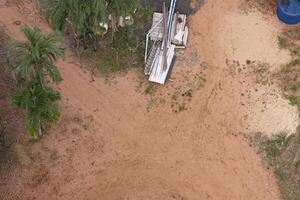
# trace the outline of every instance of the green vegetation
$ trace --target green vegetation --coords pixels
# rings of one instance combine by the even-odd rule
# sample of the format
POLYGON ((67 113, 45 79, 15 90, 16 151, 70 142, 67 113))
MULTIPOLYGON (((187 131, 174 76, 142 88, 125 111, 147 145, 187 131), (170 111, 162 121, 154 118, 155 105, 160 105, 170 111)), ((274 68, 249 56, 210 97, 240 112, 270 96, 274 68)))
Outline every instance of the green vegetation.
POLYGON ((300 177, 299 171, 300 169, 300 136, 299 132, 296 134, 288 137, 283 134, 275 136, 271 138, 267 138, 260 133, 258 133, 252 138, 252 142, 258 147, 258 151, 268 163, 270 165, 274 168, 274 172, 278 180, 281 192, 285 200, 298 200, 300 195, 299 181, 300 177))
POLYGON ((61 35, 56 33, 45 35, 40 29, 36 27, 32 29, 26 26, 24 26, 21 30, 24 34, 27 40, 24 42, 15 42, 11 43, 8 49, 7 58, 17 82, 18 89, 14 93, 12 99, 12 104, 17 107, 21 108, 26 114, 26 126, 29 137, 34 140, 42 135, 43 124, 48 123, 53 123, 58 121, 60 115, 55 102, 60 99, 59 93, 46 85, 47 74, 50 77, 53 83, 57 84, 63 80, 57 68, 53 63, 59 58, 63 56, 63 50, 55 45, 56 43, 62 40, 61 35))
POLYGON ((138 0, 42 0, 40 9, 45 15, 49 23, 57 30, 61 31, 65 30, 70 33, 68 39, 73 47, 75 46, 77 55, 89 64, 93 76, 95 72, 95 69, 105 75, 109 75, 114 72, 125 70, 129 68, 142 66, 143 62, 143 49, 145 34, 145 27, 150 24, 151 13, 149 8, 140 8, 138 0))
POLYGON ((191 101, 193 96, 193 89, 187 89, 189 90, 178 92, 180 91, 177 91, 173 94, 172 94, 171 98, 172 102, 171 107, 173 112, 177 113, 182 112, 188 110, 188 109, 187 105, 186 100, 191 101))
POLYGON ((281 49, 287 49, 289 47, 289 43, 287 39, 288 38, 286 38, 283 36, 278 36, 278 47, 281 49))
POLYGON ((57 68, 53 64, 54 61, 63 56, 63 49, 57 47, 55 44, 63 39, 61 35, 57 33, 53 33, 46 36, 40 29, 36 27, 32 29, 27 26, 23 26, 21 30, 25 36, 27 40, 26 42, 14 42, 9 45, 7 56, 8 62, 12 68, 14 76, 20 84, 24 83, 25 85, 32 81, 37 80, 43 85, 45 84, 45 74, 48 74, 54 83, 58 83, 63 80, 57 68))
POLYGON ((258 62, 256 67, 254 68, 254 72, 257 73, 261 74, 265 73, 269 71, 270 65, 269 63, 259 62, 258 62))
POLYGON ((154 85, 150 84, 152 85, 148 85, 145 90, 145 94, 152 95, 156 93, 156 89, 154 85))
POLYGON ((297 105, 295 106, 299 105, 299 101, 298 97, 294 96, 290 96, 288 97, 289 103, 289 104, 294 106, 297 105))
POLYGON ((282 148, 286 146, 287 142, 286 137, 285 135, 277 135, 272 138, 262 142, 261 145, 262 150, 265 152, 267 157, 271 159, 273 159, 280 155, 282 148))
POLYGON ((187 97, 192 98, 193 94, 193 90, 191 89, 190 89, 186 91, 181 95, 187 97))
MULTIPOLYGON (((288 137, 284 134, 276 135, 270 138, 267 137, 260 133, 257 134, 252 138, 252 142, 267 163, 273 168, 279 184, 282 195, 285 200, 298 200, 300 195, 300 189, 299 185, 300 175, 299 173, 300 169, 300 136, 299 131, 296 134, 288 137)), ((278 38, 278 45, 280 49, 285 49, 289 51, 292 58, 290 62, 282 66, 282 70, 274 76, 279 80, 283 90, 290 105, 296 106, 300 109, 299 93, 300 91, 299 84, 300 86, 300 48, 299 44, 300 40, 300 34, 299 30, 290 30, 282 33, 278 38)), ((264 75, 269 67, 261 63, 260 66, 256 67, 255 71, 263 75, 257 80, 261 80, 264 82, 264 75)))
POLYGON ((300 33, 296 30, 294 31, 288 31, 284 32, 280 35, 278 37, 278 47, 281 49, 286 49, 290 51, 291 56, 296 57, 294 56, 299 56, 300 52, 300 46, 294 41, 296 41, 300 40, 300 33))
POLYGON ((115 33, 115 43, 113 48, 112 39, 112 34, 106 34, 103 38, 101 42, 101 46, 100 46, 98 51, 94 51, 93 48, 88 48, 82 52, 82 57, 92 63, 94 69, 95 68, 103 74, 106 75, 110 75, 111 73, 121 71, 130 68, 140 67, 143 63, 143 57, 142 44, 135 36, 134 30, 138 28, 132 27, 126 27, 119 29, 119 31, 115 33))
POLYGON ((178 110, 180 112, 187 110, 186 106, 184 105, 186 104, 181 104, 183 105, 179 105, 178 110))
MULTIPOLYGON (((278 180, 282 195, 285 200, 298 200, 300 195, 300 189, 299 185, 300 175, 299 173, 300 169, 300 136, 299 132, 287 138, 284 134, 268 138, 261 135, 263 134, 257 134, 254 140, 258 147, 260 153, 270 166, 274 167, 274 172, 278 180)), ((300 36, 299 31, 293 31, 289 30, 282 33, 278 38, 278 44, 279 48, 288 50, 292 58, 290 62, 282 66, 282 70, 275 75, 278 77, 290 105, 297 106, 299 110, 300 103, 299 100, 300 95, 299 91, 300 79, 299 72, 300 74, 300 49, 299 45, 300 36)), ((264 71, 269 67, 263 66, 259 66, 258 72, 264 74, 264 71)))
POLYGON ((69 22, 72 26, 73 30, 77 36, 81 36, 90 32, 91 31, 97 34, 98 33, 99 23, 105 20, 106 16, 106 10, 105 1, 99 0, 85 0, 87 1, 81 0, 44 0, 41 5, 41 9, 46 13, 46 18, 55 29, 62 30, 65 28, 65 24, 69 22))
POLYGON ((268 63, 257 61, 253 61, 247 66, 249 66, 249 70, 255 75, 255 82, 259 84, 266 85, 266 84, 270 84, 270 64, 268 63))
POLYGON ((105 26, 110 27, 113 33, 117 31, 117 27, 119 22, 119 18, 121 17, 125 18, 127 16, 133 15, 137 6, 138 0, 43 0, 41 6, 41 10, 46 13, 46 18, 51 25, 57 30, 61 30, 61 31, 65 28, 67 23, 70 25, 78 41, 82 39, 85 44, 89 38, 96 42, 98 37, 102 36, 107 31, 105 26))
POLYGON ((194 90, 199 90, 204 87, 207 80, 206 81, 205 75, 197 74, 194 76, 195 85, 194 88, 193 86, 194 90))
POLYGON ((172 100, 175 101, 178 99, 178 96, 175 92, 171 97, 172 100))
POLYGON ((38 81, 33 81, 28 84, 26 88, 17 89, 14 94, 12 98, 12 104, 15 106, 20 108, 25 111, 27 120, 27 124, 26 125, 28 133, 31 139, 38 139, 38 136, 42 136, 42 124, 47 123, 53 123, 58 121, 60 116, 59 110, 56 105, 56 101, 60 100, 60 94, 56 91, 49 87, 41 85, 38 81))
MULTIPOLYGON (((251 138, 252 142, 267 163, 273 168, 279 184, 282 195, 285 200, 299 200, 300 192, 299 182, 300 178, 300 133, 298 128, 296 135, 287 136, 284 134, 274 136, 269 138, 260 133, 251 138)), ((285 95, 288 100, 290 105, 297 106, 300 110, 300 104, 299 100, 300 94, 299 88, 300 84, 300 48, 299 44, 300 40, 300 33, 297 29, 285 31, 278 37, 278 45, 280 49, 285 49, 289 51, 292 59, 289 63, 282 65, 282 70, 274 76, 279 80, 285 95)), ((254 71, 264 74, 268 67, 267 65, 261 65, 254 71)))
POLYGON ((5 129, 3 120, 1 116, 0 117, 0 144, 4 143, 4 138, 3 140, 4 136, 4 129, 5 129))
POLYGON ((291 72, 293 68, 294 67, 298 65, 300 65, 300 59, 296 58, 298 59, 293 60, 287 64, 283 65, 283 71, 287 73, 287 72, 291 72))
MULTIPOLYGON (((290 31, 285 31, 277 38, 282 38, 280 39, 286 42, 284 42, 286 45, 286 49, 289 50, 292 59, 289 63, 282 65, 282 70, 276 75, 278 76, 281 83, 283 89, 291 105, 297 105, 299 108, 299 99, 300 95, 299 91, 300 79, 299 72, 300 74, 300 48, 299 43, 300 39, 300 35, 299 31, 295 30, 288 30, 290 31)), ((282 43, 280 40, 277 42, 282 43)))

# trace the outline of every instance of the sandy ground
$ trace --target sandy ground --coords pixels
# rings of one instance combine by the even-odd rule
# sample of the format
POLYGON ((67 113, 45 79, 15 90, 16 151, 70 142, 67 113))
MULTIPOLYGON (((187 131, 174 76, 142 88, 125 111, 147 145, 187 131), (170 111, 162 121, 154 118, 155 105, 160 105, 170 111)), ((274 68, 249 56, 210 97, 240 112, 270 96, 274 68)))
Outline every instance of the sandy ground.
MULTIPOLYGON (((227 66, 235 68, 234 79, 238 80, 242 87, 241 95, 247 98, 247 100, 243 99, 242 105, 246 107, 246 111, 244 117, 245 121, 248 125, 245 132, 262 132, 270 136, 274 134, 282 133, 291 134, 295 133, 299 123, 297 107, 290 106, 287 100, 282 97, 281 92, 276 85, 273 84, 271 74, 279 70, 282 64, 288 63, 291 59, 288 51, 283 51, 278 48, 277 42, 277 38, 283 25, 273 16, 264 15, 259 12, 245 12, 243 9, 238 11, 226 14, 223 19, 217 26, 216 31, 222 34, 217 34, 216 39, 218 44, 217 48, 224 53, 227 66), (259 64, 246 65, 247 60, 258 63, 267 64, 267 66, 258 66, 259 64)), ((222 56, 221 51, 217 54, 222 56)))
MULTIPOLYGON (((281 98, 279 90, 273 84, 263 84, 257 81, 255 73, 244 64, 246 59, 268 62, 272 65, 270 71, 276 70, 278 63, 285 63, 289 58, 287 52, 279 51, 276 45, 276 35, 281 28, 276 20, 256 12, 249 14, 243 13, 239 8, 240 0, 220 0, 206 2, 198 12, 190 18, 190 28, 191 32, 188 49, 179 52, 171 82, 163 87, 155 87, 157 91, 152 95, 148 95, 143 92, 148 84, 140 71, 131 71, 124 75, 119 75, 109 82, 97 77, 93 83, 89 73, 83 69, 75 57, 69 52, 63 60, 57 63, 65 80, 58 86, 64 98, 60 104, 63 115, 60 123, 52 128, 42 140, 36 143, 30 143, 21 138, 16 147, 20 157, 20 167, 14 171, 14 176, 7 177, 5 187, 0 194, 1 199, 10 200, 26 199, 65 200, 71 199, 86 200, 105 199, 109 200, 126 199, 134 200, 141 199, 176 199, 197 200, 202 199, 225 200, 272 200, 281 199, 272 171, 264 167, 260 158, 248 144, 242 133, 260 131, 270 134, 284 130, 292 132, 298 123, 297 110, 281 98), (192 98, 181 94, 192 89, 192 98), (262 104, 266 111, 261 112, 262 104)), ((14 4, 0 0, 0 21, 6 28, 10 36, 16 39, 23 39, 18 26, 12 24, 16 19, 30 25, 38 24, 44 31, 50 31, 49 27, 41 17, 29 11, 34 10, 34 3, 28 1, 19 8, 14 4)))

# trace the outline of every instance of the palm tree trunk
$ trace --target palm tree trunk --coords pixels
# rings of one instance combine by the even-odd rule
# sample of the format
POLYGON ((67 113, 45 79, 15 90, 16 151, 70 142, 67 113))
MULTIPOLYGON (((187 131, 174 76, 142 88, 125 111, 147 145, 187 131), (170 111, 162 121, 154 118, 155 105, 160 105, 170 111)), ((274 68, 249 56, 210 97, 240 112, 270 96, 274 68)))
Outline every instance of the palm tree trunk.
POLYGON ((112 14, 111 17, 111 22, 112 36, 112 46, 114 47, 115 40, 114 39, 114 34, 117 30, 117 20, 114 14, 112 14))
POLYGON ((39 131, 38 129, 39 133, 39 136, 42 136, 42 127, 40 119, 39 121, 39 131))
POLYGON ((97 51, 98 47, 97 49, 98 45, 98 40, 97 36, 94 35, 93 37, 92 35, 93 39, 92 37, 93 41, 93 47, 94 51, 97 51))
POLYGON ((76 39, 76 53, 80 60, 80 48, 79 50, 80 46, 80 42, 79 38, 76 37, 75 41, 76 39))

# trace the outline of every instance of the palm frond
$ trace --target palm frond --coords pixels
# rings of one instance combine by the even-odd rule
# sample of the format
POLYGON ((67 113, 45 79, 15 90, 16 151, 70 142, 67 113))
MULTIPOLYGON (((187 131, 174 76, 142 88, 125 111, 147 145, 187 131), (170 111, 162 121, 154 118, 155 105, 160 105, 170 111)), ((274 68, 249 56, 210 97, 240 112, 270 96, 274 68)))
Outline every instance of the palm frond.
POLYGON ((56 101, 60 100, 60 93, 51 88, 46 86, 41 85, 37 80, 31 82, 27 87, 18 89, 13 95, 12 100, 13 105, 20 108, 26 112, 27 116, 27 120, 26 124, 28 136, 32 139, 37 139, 43 122, 53 123, 59 121, 60 113, 56 104, 56 101))
POLYGON ((63 79, 58 70, 56 66, 50 63, 47 63, 47 62, 43 64, 48 72, 54 83, 58 83, 62 81, 63 79))
POLYGON ((117 17, 122 16, 124 17, 128 15, 132 15, 134 12, 138 4, 138 1, 136 0, 108 0, 108 8, 110 11, 110 12, 114 13, 117 17))
POLYGON ((27 26, 25 26, 21 29, 28 40, 25 42, 15 42, 10 45, 8 49, 7 58, 8 61, 13 68, 14 74, 17 78, 27 82, 31 81, 33 78, 37 78, 43 82, 44 82, 44 74, 49 74, 52 79, 55 83, 59 83, 62 79, 56 67, 52 64, 59 58, 63 56, 63 49, 58 47, 55 43, 62 41, 63 37, 60 33, 52 33, 47 35, 43 33, 40 29, 36 27, 32 29, 27 26))

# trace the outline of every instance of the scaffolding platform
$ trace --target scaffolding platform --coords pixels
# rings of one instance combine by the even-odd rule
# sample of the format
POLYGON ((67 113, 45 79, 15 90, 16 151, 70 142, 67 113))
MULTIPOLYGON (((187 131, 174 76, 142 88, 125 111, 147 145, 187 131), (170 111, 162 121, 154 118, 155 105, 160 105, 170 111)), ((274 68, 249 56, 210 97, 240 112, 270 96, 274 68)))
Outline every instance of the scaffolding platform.
POLYGON ((175 48, 185 48, 186 46, 189 32, 187 25, 187 16, 179 13, 175 13, 176 0, 171 0, 170 7, 168 14, 168 19, 167 24, 164 24, 164 14, 162 13, 154 12, 153 15, 152 26, 148 33, 146 37, 145 64, 145 74, 149 76, 149 81, 161 84, 165 84, 169 78, 175 61, 175 48))
MULTIPOLYGON (((182 48, 186 47, 188 35, 188 27, 186 26, 187 20, 186 22, 187 18, 186 15, 177 13, 175 13, 173 18, 171 34, 171 43, 177 46, 175 47, 178 48, 182 48)), ((154 41, 162 41, 163 39, 163 15, 162 13, 154 12, 153 15, 152 26, 153 30, 149 35, 151 40, 154 41)))

